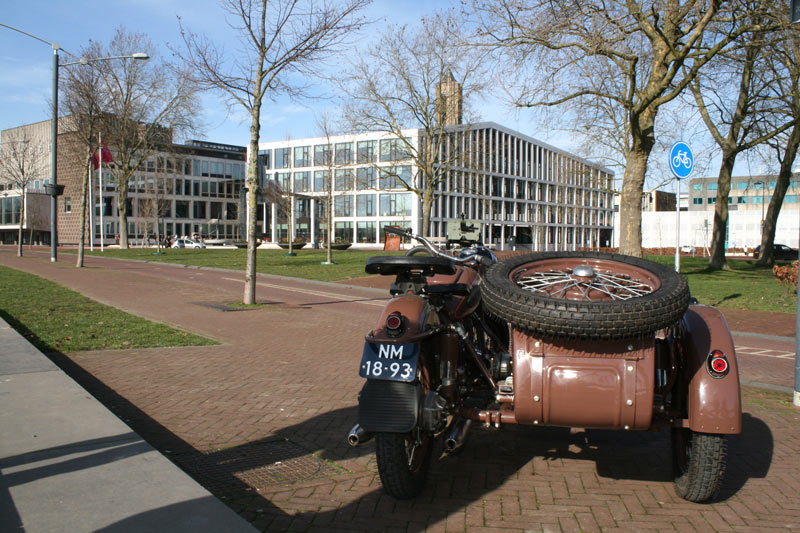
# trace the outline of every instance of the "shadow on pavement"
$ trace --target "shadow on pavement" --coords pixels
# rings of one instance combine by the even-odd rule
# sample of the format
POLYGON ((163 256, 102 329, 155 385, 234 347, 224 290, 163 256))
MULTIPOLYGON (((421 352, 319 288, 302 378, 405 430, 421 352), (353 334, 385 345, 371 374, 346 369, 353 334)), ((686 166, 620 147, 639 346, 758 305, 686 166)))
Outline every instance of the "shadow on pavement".
MULTIPOLYGON (((362 458, 374 453, 374 443, 352 449, 346 442, 346 434, 356 419, 356 406, 331 411, 279 430, 268 438, 232 448, 209 453, 198 451, 62 354, 49 354, 60 367, 156 448, 255 526, 266 530, 341 529, 370 531, 400 528, 409 531, 421 531, 476 502, 480 502, 487 494, 512 480, 532 486, 550 483, 547 464, 565 459, 587 461, 588 468, 575 467, 604 478, 658 482, 668 482, 672 480, 669 432, 632 432, 512 426, 496 431, 473 426, 464 448, 433 463, 426 491, 413 501, 396 501, 382 492, 377 475, 370 471, 349 473, 335 463, 340 461, 362 458), (312 505, 330 509, 288 514, 254 489, 260 483, 271 491, 283 485, 290 492, 296 489, 290 483, 304 480, 312 505), (340 507, 340 496, 316 497, 314 488, 321 485, 352 482, 355 478, 377 488, 340 507)), ((765 422, 745 414, 743 434, 730 439, 730 462, 720 498, 729 499, 751 478, 765 476, 772 459, 773 445, 771 433, 765 422)), ((136 520, 147 522, 163 513, 183 511, 184 507, 180 505, 156 510, 114 525, 108 531, 120 531, 137 524, 136 520)))

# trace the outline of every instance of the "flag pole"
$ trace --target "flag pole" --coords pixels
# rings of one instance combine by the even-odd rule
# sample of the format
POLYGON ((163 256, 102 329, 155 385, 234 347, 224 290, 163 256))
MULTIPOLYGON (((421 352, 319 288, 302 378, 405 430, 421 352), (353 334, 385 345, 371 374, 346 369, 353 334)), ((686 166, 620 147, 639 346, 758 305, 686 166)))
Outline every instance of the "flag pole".
POLYGON ((101 237, 100 242, 101 248, 101 252, 104 252, 105 228, 103 218, 104 207, 103 188, 103 174, 102 172, 103 164, 102 142, 101 133, 98 133, 98 148, 100 152, 98 161, 99 163, 99 190, 100 212, 100 233, 101 237))

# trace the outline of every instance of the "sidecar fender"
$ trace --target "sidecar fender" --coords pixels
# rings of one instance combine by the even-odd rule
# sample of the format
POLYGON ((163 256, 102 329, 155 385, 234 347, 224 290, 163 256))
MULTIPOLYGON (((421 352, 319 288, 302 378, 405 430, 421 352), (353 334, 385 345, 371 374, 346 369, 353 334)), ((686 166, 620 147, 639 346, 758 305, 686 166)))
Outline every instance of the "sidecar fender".
POLYGON ((701 305, 691 305, 683 317, 688 333, 684 346, 686 350, 689 382, 688 389, 688 427, 693 431, 705 433, 726 434, 737 434, 741 432, 741 401, 738 368, 733 341, 727 324, 721 312, 715 308, 701 305), (709 353, 713 350, 720 350, 724 353, 729 365, 729 372, 723 377, 714 377, 707 369, 709 353))
POLYGON ((359 403, 358 422, 367 432, 392 432, 403 433, 411 431, 417 424, 423 395, 421 386, 417 383, 409 383, 381 380, 367 380, 359 395, 359 403))

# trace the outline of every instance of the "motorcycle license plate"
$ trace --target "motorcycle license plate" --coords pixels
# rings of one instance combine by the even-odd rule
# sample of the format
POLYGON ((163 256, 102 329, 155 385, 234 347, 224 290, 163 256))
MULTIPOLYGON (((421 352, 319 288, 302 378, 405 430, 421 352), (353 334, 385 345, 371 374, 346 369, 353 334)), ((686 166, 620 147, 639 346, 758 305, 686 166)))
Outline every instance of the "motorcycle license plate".
POLYGON ((365 343, 359 372, 360 376, 369 379, 377 379, 406 382, 412 382, 416 376, 417 364, 419 353, 419 348, 417 344, 407 343, 401 344, 365 343))

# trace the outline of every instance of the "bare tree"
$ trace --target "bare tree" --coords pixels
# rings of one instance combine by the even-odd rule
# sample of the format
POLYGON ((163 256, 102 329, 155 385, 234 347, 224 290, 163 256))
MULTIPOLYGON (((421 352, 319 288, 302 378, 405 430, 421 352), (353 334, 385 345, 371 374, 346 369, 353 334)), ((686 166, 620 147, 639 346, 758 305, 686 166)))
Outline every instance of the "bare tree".
POLYGON ((43 170, 43 162, 41 154, 37 153, 30 140, 14 134, 6 134, 0 146, 0 181, 12 186, 20 193, 20 203, 17 256, 22 257, 23 230, 26 218, 26 207, 28 190, 33 181, 43 170))
POLYGON ((322 156, 322 160, 318 162, 316 151, 314 155, 314 165, 320 164, 327 167, 325 179, 325 183, 326 193, 324 206, 326 218, 326 236, 325 240, 326 246, 326 264, 333 264, 332 252, 333 232, 333 179, 335 168, 334 148, 331 141, 333 133, 333 128, 330 118, 326 116, 320 116, 317 121, 317 126, 325 138, 326 148, 322 156))
MULTIPOLYGON (((83 267, 86 229, 86 217, 89 188, 91 184, 91 146, 97 146, 97 136, 102 118, 102 110, 105 96, 102 89, 101 71, 95 68, 94 62, 84 65, 74 65, 66 70, 67 74, 61 86, 61 108, 69 116, 66 122, 71 135, 65 136, 66 149, 75 154, 82 162, 82 175, 80 197, 80 221, 79 240, 76 267, 83 267)), ((97 43, 92 43, 81 50, 81 57, 88 60, 95 59, 102 56, 102 47, 97 43)))
POLYGON ((125 56, 137 53, 147 53, 151 60, 144 62, 128 60, 97 62, 94 67, 100 71, 103 96, 103 120, 100 126, 104 136, 114 153, 113 169, 116 182, 119 219, 120 248, 128 248, 127 221, 127 205, 129 181, 135 171, 153 154, 172 143, 174 136, 193 131, 197 128, 198 107, 196 88, 192 77, 180 66, 158 57, 155 45, 143 34, 129 32, 119 27, 108 46, 99 46, 99 52, 105 56, 125 56))
POLYGON ((393 180, 395 185, 414 193, 422 202, 422 234, 429 235, 431 210, 435 194, 455 166, 468 166, 470 158, 465 152, 469 143, 468 127, 452 128, 461 124, 469 97, 484 88, 486 67, 480 50, 465 46, 460 36, 465 33, 463 23, 451 14, 440 14, 423 20, 418 28, 390 26, 382 34, 378 42, 360 55, 360 61, 352 66, 352 74, 341 79, 339 84, 348 99, 345 109, 345 116, 354 131, 376 131, 386 133, 388 153, 381 153, 381 161, 410 159, 418 170, 410 176, 400 175, 390 167, 375 167, 384 179, 393 180), (419 137, 408 137, 410 127, 418 129, 419 137))
POLYGON ((498 51, 509 63, 505 81, 518 107, 553 107, 573 103, 580 110, 585 104, 599 120, 614 122, 627 136, 619 145, 625 168, 622 186, 620 219, 621 223, 620 252, 641 257, 641 203, 649 157, 656 143, 656 119, 662 106, 678 97, 706 63, 750 28, 735 16, 727 16, 736 10, 735 2, 722 3, 716 0, 676 0, 665 3, 656 1, 598 0, 518 2, 514 0, 473 1, 479 31, 478 41, 498 51), (703 35, 711 22, 727 25, 727 31, 718 33, 716 41, 703 40, 703 35), (720 13, 724 4, 728 12, 720 13))
MULTIPOLYGON (((767 131, 774 130, 776 126, 784 123, 789 119, 793 127, 767 142, 780 165, 775 186, 763 224, 760 253, 757 265, 774 265, 774 241, 778 218, 792 177, 792 168, 796 159, 800 143, 800 36, 795 28, 786 25, 780 33, 781 46, 770 52, 771 63, 769 67, 770 77, 774 80, 769 86, 771 96, 782 104, 777 112, 770 115, 763 125, 767 131)), ((776 16, 783 17, 782 20, 788 20, 788 5, 780 5, 776 11, 776 16)))
POLYGON ((339 3, 329 2, 317 3, 312 0, 218 0, 228 15, 227 24, 240 38, 241 48, 233 59, 227 58, 224 51, 208 38, 196 35, 181 27, 186 50, 181 53, 196 80, 206 88, 221 92, 226 95, 230 107, 243 107, 250 115, 250 137, 248 153, 247 200, 247 257, 243 303, 255 304, 256 274, 256 215, 258 192, 258 180, 257 163, 261 124, 261 111, 264 97, 273 98, 280 94, 298 95, 302 89, 294 75, 310 74, 315 65, 337 51, 351 33, 359 28, 362 22, 354 15, 371 0, 343 0, 339 3))
MULTIPOLYGON (((776 50, 782 47, 782 35, 778 32, 759 32, 744 33, 733 49, 720 54, 689 84, 697 108, 708 130, 721 152, 709 264, 712 269, 726 268, 725 249, 728 219, 728 203, 732 173, 738 154, 762 143, 790 128, 795 119, 790 115, 780 114, 784 120, 780 123, 771 120, 772 127, 767 130, 765 118, 768 114, 774 117, 781 100, 776 100, 769 87, 776 82, 768 67, 776 50)), ((744 13, 759 19, 768 15, 763 10, 764 0, 746 4, 751 11, 744 13)), ((754 25, 760 25, 761 20, 753 20, 754 25)), ((716 30, 712 25, 710 35, 716 30)))

